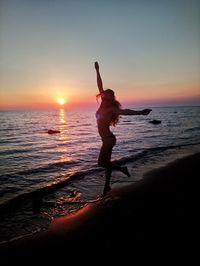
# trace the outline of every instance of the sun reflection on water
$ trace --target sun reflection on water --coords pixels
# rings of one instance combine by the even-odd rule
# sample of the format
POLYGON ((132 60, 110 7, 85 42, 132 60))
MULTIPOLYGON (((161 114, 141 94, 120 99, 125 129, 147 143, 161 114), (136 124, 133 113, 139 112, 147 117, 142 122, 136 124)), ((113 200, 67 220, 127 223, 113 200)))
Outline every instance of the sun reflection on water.
POLYGON ((59 116, 60 122, 61 124, 65 124, 66 123, 65 118, 65 110, 64 109, 60 109, 59 112, 59 116))
POLYGON ((59 127, 60 133, 58 137, 59 144, 57 148, 57 150, 59 154, 59 162, 68 164, 68 163, 72 161, 72 156, 69 156, 70 153, 69 148, 69 144, 68 146, 70 139, 69 130, 68 126, 66 113, 64 109, 62 108, 60 109, 59 110, 59 127))

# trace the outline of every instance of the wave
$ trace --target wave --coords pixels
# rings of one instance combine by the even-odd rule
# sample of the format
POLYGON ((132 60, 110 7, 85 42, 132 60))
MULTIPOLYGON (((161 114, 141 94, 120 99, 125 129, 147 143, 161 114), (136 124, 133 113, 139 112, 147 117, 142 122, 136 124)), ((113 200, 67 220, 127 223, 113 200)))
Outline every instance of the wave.
MULTIPOLYGON (((42 197, 59 189, 68 185, 71 181, 72 183, 75 179, 82 178, 87 175, 93 174, 97 174, 99 172, 103 169, 99 167, 94 165, 89 169, 78 172, 71 174, 70 174, 63 180, 59 182, 55 183, 36 189, 32 191, 20 194, 5 202, 0 205, 0 212, 7 210, 27 200, 33 200, 36 198, 42 197)), ((200 141, 199 143, 192 143, 180 145, 163 146, 145 149, 145 150, 138 151, 137 154, 133 154, 133 155, 121 158, 118 160, 114 161, 120 165, 121 165, 135 161, 136 161, 146 156, 151 155, 171 149, 176 149, 189 146, 200 145, 200 141)), ((52 167, 55 166, 62 166, 66 164, 73 164, 74 166, 75 161, 68 161, 64 162, 59 162, 48 165, 49 166, 18 172, 19 175, 25 174, 29 174, 43 172, 48 170, 52 172, 52 167)))
POLYGON ((1 151, 0 153, 0 157, 2 155, 9 155, 17 154, 21 153, 19 154, 24 153, 29 153, 35 151, 32 149, 12 149, 10 150, 1 151))
POLYGON ((14 207, 21 204, 28 200, 32 200, 36 199, 41 198, 47 194, 51 193, 67 185, 75 179, 80 178, 88 174, 89 174, 100 171, 98 170, 100 169, 89 169, 89 170, 78 172, 74 174, 69 175, 66 179, 61 181, 61 182, 54 183, 50 185, 45 186, 25 193, 22 193, 9 200, 5 202, 0 205, 0 212, 3 212, 9 210, 14 207))
MULTIPOLYGON (((63 168, 65 169, 69 168, 69 166, 77 164, 77 162, 72 160, 70 161, 64 161, 60 162, 50 163, 49 164, 42 167, 40 167, 24 170, 16 172, 15 173, 14 175, 22 176, 24 175, 28 175, 44 173, 50 173, 54 172, 58 170, 58 166, 59 168, 63 168)), ((8 174, 9 175, 5 174, 2 176, 6 177, 6 176, 10 177, 12 175, 8 174)))
POLYGON ((186 132, 195 131, 199 131, 200 129, 200 127, 198 126, 190 128, 189 128, 184 131, 186 132))
MULTIPOLYGON (((37 152, 42 150, 48 152, 54 151, 55 154, 59 152, 55 152, 56 145, 50 145, 46 146, 36 143, 28 142, 30 143, 26 143, 20 144, 20 148, 14 148, 0 151, 0 156, 3 155, 11 155, 27 153, 37 152)), ((67 147, 65 146, 70 144, 67 142, 64 143, 59 143, 59 146, 57 147, 63 147, 61 146, 67 147)), ((60 151, 59 153, 61 153, 60 151)))
POLYGON ((151 155, 153 153, 160 152, 172 149, 176 149, 189 146, 200 145, 200 142, 194 142, 196 143, 180 144, 178 145, 162 146, 150 148, 144 149, 146 150, 138 151, 138 153, 127 157, 124 157, 120 159, 115 161, 116 162, 119 164, 123 164, 135 161, 136 160, 138 160, 143 157, 147 155, 151 155))

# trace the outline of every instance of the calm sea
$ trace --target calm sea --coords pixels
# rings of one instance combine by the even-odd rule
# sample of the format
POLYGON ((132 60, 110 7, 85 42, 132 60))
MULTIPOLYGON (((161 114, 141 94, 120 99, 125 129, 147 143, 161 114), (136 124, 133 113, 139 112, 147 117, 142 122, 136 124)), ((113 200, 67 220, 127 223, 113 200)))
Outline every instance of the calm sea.
MULTIPOLYGON (((1 217, 0 242, 6 241, 39 231, 47 227, 53 217, 70 213, 82 207, 85 203, 98 197, 102 192, 104 184, 104 172, 97 164, 97 158, 101 145, 101 141, 98 135, 95 117, 95 110, 67 110, 62 109, 50 111, 0 111, 0 213, 1 217), (48 129, 61 131, 57 134, 47 134, 48 129)), ((120 123, 112 130, 117 138, 117 144, 114 148, 112 158, 122 164, 128 164, 131 174, 131 178, 125 177, 118 173, 114 173, 111 182, 112 187, 120 186, 135 182, 147 171, 165 164, 175 159, 200 151, 200 107, 166 107, 164 108, 153 108, 149 116, 124 116, 120 118, 120 123), (161 124, 155 125, 149 122, 154 119, 161 120, 161 124)))

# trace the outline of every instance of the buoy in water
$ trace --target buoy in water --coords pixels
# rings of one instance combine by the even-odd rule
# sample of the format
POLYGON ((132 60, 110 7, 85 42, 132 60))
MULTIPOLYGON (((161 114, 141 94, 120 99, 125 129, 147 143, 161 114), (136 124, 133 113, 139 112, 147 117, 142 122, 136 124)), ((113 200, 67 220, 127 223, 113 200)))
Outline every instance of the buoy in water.
POLYGON ((58 130, 48 130, 47 133, 50 134, 60 133, 60 131, 58 130))
POLYGON ((156 124, 160 124, 161 122, 161 120, 152 120, 150 121, 149 122, 149 123, 156 124))

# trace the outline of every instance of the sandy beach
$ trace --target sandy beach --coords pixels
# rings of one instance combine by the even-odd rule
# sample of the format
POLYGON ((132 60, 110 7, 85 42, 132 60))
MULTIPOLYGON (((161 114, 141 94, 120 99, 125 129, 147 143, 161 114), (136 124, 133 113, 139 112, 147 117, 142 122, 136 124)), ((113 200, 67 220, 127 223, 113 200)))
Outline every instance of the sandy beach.
POLYGON ((177 160, 162 168, 154 170, 148 173, 139 181, 133 185, 111 190, 106 196, 95 203, 86 204, 84 208, 75 213, 68 216, 55 219, 46 231, 7 244, 1 245, 0 250, 1 254, 1 258, 8 262, 11 259, 30 259, 45 258, 52 259, 59 258, 61 254, 65 254, 68 259, 71 255, 74 259, 74 254, 97 254, 104 257, 121 257, 134 256, 139 253, 146 254, 147 251, 151 251, 152 256, 157 257, 160 252, 166 256, 170 256, 175 254, 184 257, 184 252, 191 246, 191 242, 187 240, 192 236, 196 229, 195 224, 191 227, 191 220, 193 216, 192 209, 187 207, 192 203, 191 196, 197 183, 197 178, 199 175, 199 169, 200 153, 177 160), (182 250, 180 254, 178 250, 182 250))

